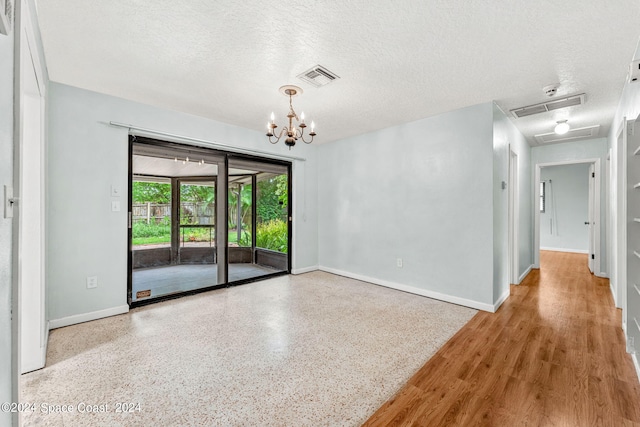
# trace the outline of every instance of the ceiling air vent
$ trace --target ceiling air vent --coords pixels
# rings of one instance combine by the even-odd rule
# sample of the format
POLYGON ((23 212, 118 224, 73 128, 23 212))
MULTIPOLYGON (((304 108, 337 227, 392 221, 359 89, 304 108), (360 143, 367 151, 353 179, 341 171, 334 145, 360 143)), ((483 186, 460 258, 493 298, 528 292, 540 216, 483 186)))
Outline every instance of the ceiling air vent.
POLYGON ((313 67, 297 76, 297 77, 306 82, 316 87, 321 87, 326 85, 339 78, 339 76, 320 65, 317 65, 313 67))
POLYGON ((562 98, 552 100, 552 101, 542 103, 510 110, 515 118, 520 118, 536 114, 568 107, 582 105, 585 101, 585 93, 582 94, 574 95, 562 98))
POLYGON ((544 144, 556 142, 565 142, 580 139, 590 138, 594 138, 598 136, 600 125, 591 126, 582 128, 572 129, 563 135, 559 135, 554 132, 536 135, 535 134, 535 138, 538 143, 544 144))

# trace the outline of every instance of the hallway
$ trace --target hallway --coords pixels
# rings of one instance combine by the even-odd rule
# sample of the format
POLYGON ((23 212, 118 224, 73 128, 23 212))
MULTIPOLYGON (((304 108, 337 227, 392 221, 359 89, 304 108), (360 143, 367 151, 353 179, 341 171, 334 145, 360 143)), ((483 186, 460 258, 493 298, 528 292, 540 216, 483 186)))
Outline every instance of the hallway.
POLYGON ((387 402, 367 421, 366 426, 393 425, 450 426, 490 425, 495 426, 536 425, 547 426, 640 426, 640 388, 631 357, 626 352, 619 310, 615 309, 607 280, 591 275, 587 267, 587 255, 568 253, 541 251, 541 269, 532 271, 520 286, 511 286, 511 295, 496 314, 480 312, 433 356, 409 381, 396 396, 387 402))

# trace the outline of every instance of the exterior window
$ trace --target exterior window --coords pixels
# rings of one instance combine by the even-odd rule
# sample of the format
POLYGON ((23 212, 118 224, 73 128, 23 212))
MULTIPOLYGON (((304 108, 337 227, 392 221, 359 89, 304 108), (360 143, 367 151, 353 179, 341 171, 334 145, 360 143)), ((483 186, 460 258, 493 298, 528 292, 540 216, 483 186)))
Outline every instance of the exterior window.
POLYGON ((545 182, 540 182, 540 204, 539 208, 541 213, 544 213, 545 211, 545 182))

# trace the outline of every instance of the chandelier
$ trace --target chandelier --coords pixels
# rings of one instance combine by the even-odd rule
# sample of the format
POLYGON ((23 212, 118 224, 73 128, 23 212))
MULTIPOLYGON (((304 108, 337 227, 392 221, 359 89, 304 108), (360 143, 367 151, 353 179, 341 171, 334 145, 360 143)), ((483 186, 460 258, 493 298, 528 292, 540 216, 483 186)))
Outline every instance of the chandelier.
POLYGON ((272 111, 270 120, 267 124, 267 136, 271 144, 276 144, 284 136, 286 136, 284 143, 291 149, 296 143, 298 139, 302 140, 305 144, 310 144, 316 134, 314 130, 315 126, 313 120, 311 123, 311 132, 307 135, 311 137, 309 140, 305 139, 304 132, 306 127, 304 113, 302 112, 299 119, 292 106, 292 97, 303 93, 303 90, 299 87, 291 85, 286 85, 279 88, 280 92, 289 98, 290 109, 287 115, 289 122, 288 126, 283 127, 278 136, 275 137, 277 125, 274 123, 275 117, 272 111), (293 119, 299 124, 294 125, 293 119))

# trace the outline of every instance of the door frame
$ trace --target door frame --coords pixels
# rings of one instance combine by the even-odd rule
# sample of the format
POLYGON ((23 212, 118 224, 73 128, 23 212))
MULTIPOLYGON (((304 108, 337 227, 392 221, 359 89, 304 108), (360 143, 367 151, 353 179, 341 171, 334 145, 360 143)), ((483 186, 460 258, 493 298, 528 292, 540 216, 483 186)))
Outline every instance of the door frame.
POLYGON ((627 227, 626 220, 627 202, 626 197, 627 191, 626 187, 627 167, 627 133, 633 121, 623 117, 617 131, 614 143, 613 160, 613 179, 611 191, 613 208, 612 217, 614 233, 612 237, 613 254, 612 258, 614 266, 609 267, 611 271, 612 293, 616 307, 623 310, 622 327, 625 332, 627 327, 626 315, 626 301, 627 261, 626 257, 627 243, 627 227))
MULTIPOLYGON (((142 306, 166 300, 199 293, 230 286, 234 286, 284 275, 291 274, 292 266, 293 232, 293 204, 295 200, 292 191, 293 187, 292 162, 288 161, 233 152, 195 144, 162 140, 129 132, 128 200, 128 212, 129 218, 127 226, 127 272, 127 301, 130 308, 142 306), (216 226, 216 241, 225 243, 222 245, 216 245, 216 255, 218 266, 218 284, 208 287, 137 301, 132 301, 133 270, 132 249, 132 217, 133 151, 133 143, 139 143, 186 150, 193 149, 203 149, 224 158, 218 162, 218 174, 216 178, 216 201, 222 200, 226 202, 216 206, 216 224, 225 224, 224 228, 216 226), (277 165, 286 167, 288 179, 288 238, 287 269, 266 275, 230 282, 228 276, 228 229, 227 225, 228 211, 228 181, 229 163, 231 158, 277 165)), ((256 203, 253 199, 252 215, 255 221, 256 209, 256 203)), ((257 186, 254 177, 252 181, 254 199, 257 186)), ((202 177, 178 178, 183 181, 191 178, 202 179, 202 177)), ((255 241, 255 232, 252 237, 255 241)))
POLYGON ((592 162, 589 166, 589 206, 588 210, 589 240, 589 258, 588 262, 589 266, 589 270, 591 273, 595 272, 595 261, 591 255, 593 253, 592 251, 595 246, 595 232, 594 228, 595 224, 595 219, 594 215, 596 210, 594 202, 595 197, 593 197, 595 193, 595 166, 592 162))
POLYGON ((543 163, 536 163, 534 170, 534 264, 534 268, 540 269, 540 212, 539 208, 540 188, 540 179, 541 169, 545 167, 569 165, 582 164, 594 164, 595 170, 595 178, 594 205, 594 242, 593 255, 595 256, 594 263, 594 274, 599 277, 603 277, 601 270, 601 246, 600 242, 601 238, 601 200, 602 196, 601 177, 602 175, 600 158, 587 158, 589 159, 572 160, 543 163))
POLYGON ((520 284, 519 265, 519 241, 518 237, 519 221, 519 215, 518 160, 518 156, 509 144, 509 158, 508 181, 508 224, 509 268, 509 279, 511 284, 520 284))

